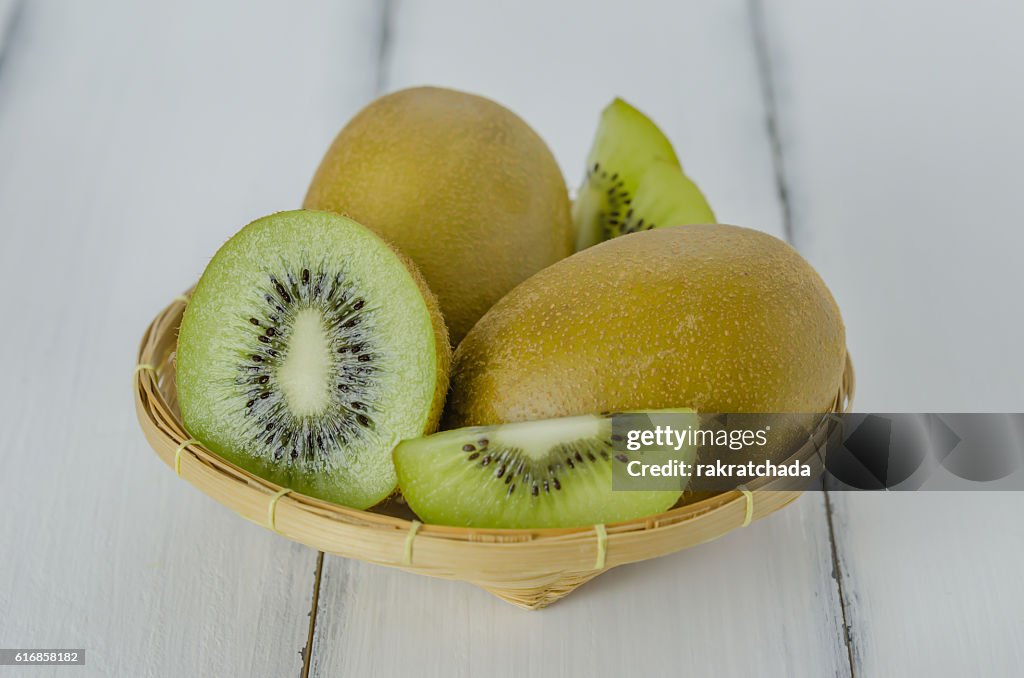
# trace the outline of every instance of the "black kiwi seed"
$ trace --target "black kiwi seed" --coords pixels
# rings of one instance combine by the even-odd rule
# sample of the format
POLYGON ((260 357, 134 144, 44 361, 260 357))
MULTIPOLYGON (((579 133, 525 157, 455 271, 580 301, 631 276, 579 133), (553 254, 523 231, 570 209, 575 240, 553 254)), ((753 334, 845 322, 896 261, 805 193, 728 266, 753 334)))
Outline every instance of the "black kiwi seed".
POLYGON ((470 444, 464 444, 462 448, 463 451, 470 452, 474 451, 476 449, 474 445, 470 444))
POLYGON ((480 456, 480 452, 473 452, 473 453, 469 455, 467 459, 468 461, 472 461, 474 460, 480 456))
POLYGON ((509 487, 507 494, 509 496, 511 496, 515 489, 516 485, 515 483, 512 483, 509 487))
POLYGON ((375 394, 379 358, 373 338, 372 320, 374 312, 341 273, 325 272, 313 266, 300 267, 267 275, 256 299, 263 298, 266 307, 242 318, 257 328, 248 358, 239 368, 240 376, 235 382, 242 387, 251 441, 260 448, 266 447, 265 458, 276 462, 307 466, 313 471, 330 462, 335 451, 362 437, 375 427, 366 398, 375 394), (290 413, 288 402, 271 376, 288 356, 290 335, 297 314, 310 309, 321 313, 330 343, 337 347, 332 372, 337 389, 336 405, 315 417, 290 413), (349 362, 345 354, 363 353, 357 362, 349 362))
POLYGON ((538 496, 539 492, 539 489, 537 484, 533 484, 531 490, 531 494, 534 496, 538 496))
POLYGON ((284 287, 278 280, 272 279, 274 284, 275 288, 280 296, 285 302, 290 304, 292 301, 291 297, 284 287))
POLYGON ((554 478, 552 481, 553 485, 557 491, 561 489, 561 485, 558 479, 554 478))
POLYGON ((627 455, 623 454, 617 454, 619 455, 615 455, 615 459, 623 463, 624 463, 628 462, 628 458, 627 455))
POLYGON ((505 470, 505 466, 503 465, 499 465, 496 470, 495 472, 495 476, 501 478, 504 474, 505 470))

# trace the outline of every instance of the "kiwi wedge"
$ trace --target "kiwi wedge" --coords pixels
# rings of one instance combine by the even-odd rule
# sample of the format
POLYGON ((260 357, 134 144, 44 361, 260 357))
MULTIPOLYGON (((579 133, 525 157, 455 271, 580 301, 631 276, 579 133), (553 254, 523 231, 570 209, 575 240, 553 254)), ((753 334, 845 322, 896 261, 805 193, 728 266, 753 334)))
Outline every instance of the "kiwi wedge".
POLYGON ((390 453, 401 439, 435 431, 447 386, 450 349, 437 303, 413 265, 391 249, 383 240, 351 219, 322 212, 294 211, 267 216, 246 226, 216 253, 199 281, 181 322, 176 356, 178 393, 183 420, 188 432, 214 452, 250 472, 301 493, 357 508, 370 507, 389 495, 397 484, 390 453))
MULTIPOLYGON (((639 412, 608 415, 589 415, 498 425, 466 427, 400 443, 393 453, 402 494, 416 515, 428 523, 458 526, 525 529, 581 526, 625 521, 668 510, 681 497, 684 483, 676 490, 612 490, 613 465, 625 465, 631 460, 612 441, 624 417, 648 414, 639 412)), ((676 454, 693 460, 693 450, 684 450, 676 454)))
POLYGON ((685 175, 669 140, 649 118, 622 99, 615 99, 602 113, 597 133, 588 157, 585 175, 572 208, 577 251, 623 234, 665 226, 716 222, 715 215, 697 186, 685 175))

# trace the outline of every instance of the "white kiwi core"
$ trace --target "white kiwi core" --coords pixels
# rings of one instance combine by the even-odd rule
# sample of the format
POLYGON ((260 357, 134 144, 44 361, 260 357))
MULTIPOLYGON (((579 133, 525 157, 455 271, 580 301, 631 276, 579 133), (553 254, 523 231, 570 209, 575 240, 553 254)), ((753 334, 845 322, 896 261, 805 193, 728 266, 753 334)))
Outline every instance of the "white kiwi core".
POLYGON ((331 401, 331 383, 332 359, 329 340, 320 311, 312 308, 306 308, 296 313, 286 354, 276 376, 289 408, 295 416, 310 416, 322 413, 331 401))
POLYGON ((520 448, 530 459, 544 459, 554 447, 568 441, 597 438, 601 437, 602 427, 610 427, 610 421, 598 416, 585 415, 523 423, 506 424, 496 427, 491 436, 497 445, 506 444, 511 447, 520 448))

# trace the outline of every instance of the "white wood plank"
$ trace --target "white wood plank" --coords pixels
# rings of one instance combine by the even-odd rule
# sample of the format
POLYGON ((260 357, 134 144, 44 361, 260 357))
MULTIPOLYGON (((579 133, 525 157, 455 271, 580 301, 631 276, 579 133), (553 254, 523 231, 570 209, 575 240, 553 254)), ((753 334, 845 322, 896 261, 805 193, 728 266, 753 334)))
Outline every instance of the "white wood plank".
POLYGON ((679 672, 722 675, 848 676, 849 666, 837 615, 838 601, 831 587, 831 552, 823 524, 822 494, 804 495, 797 504, 747 528, 710 543, 660 559, 618 568, 597 578, 549 608, 536 612, 521 611, 468 584, 438 580, 326 556, 310 675, 395 676, 411 671, 424 678, 462 676, 613 676, 674 675, 679 672))
POLYGON ((147 447, 135 421, 129 386, 137 343, 152 314, 196 279, 216 247, 250 218, 299 205, 308 179, 336 128, 372 94, 375 78, 377 7, 368 2, 286 4, 268 1, 149 3, 109 0, 86 3, 32 1, 24 8, 0 70, 0 266, 6 302, 1 338, 6 369, 0 383, 0 460, 0 647, 85 647, 87 675, 295 675, 301 671, 317 554, 240 519, 176 478, 147 447))
POLYGON ((639 0, 626 9, 609 1, 593 2, 587 0, 480 3, 467 0, 447 0, 433 3, 398 2, 392 25, 392 52, 385 84, 389 90, 419 84, 436 84, 479 93, 499 101, 521 115, 549 143, 573 189, 579 183, 601 109, 616 96, 622 96, 650 115, 672 140, 684 166, 702 188, 721 222, 739 224, 782 235, 783 229, 774 180, 746 3, 730 0, 708 9, 695 2, 673 3, 639 0))
MULTIPOLYGON (((331 557, 325 559, 311 675, 429 675, 448 676, 663 675, 680 671, 729 675, 848 675, 849 667, 822 495, 812 495, 779 514, 716 542, 664 559, 625 567, 600 577, 552 607, 534 614, 518 610, 467 584, 431 580, 331 557), (393 646, 380 648, 384 632, 393 646)), ((706 190, 721 219, 783 233, 747 8, 739 0, 719 3, 634 3, 626 12, 612 2, 401 3, 393 19, 387 89, 430 82, 489 95, 523 115, 553 147, 572 185, 578 180, 600 109, 615 95, 623 95, 655 117, 677 144, 685 166, 706 190)))
MULTIPOLYGON (((858 373, 858 409, 866 411, 1020 411, 1024 406, 1024 328, 1019 297, 1024 281, 1018 254, 1024 249, 1024 208, 1018 189, 1024 155, 1024 90, 1017 86, 1024 63, 1024 46, 1016 35, 1024 17, 1021 3, 986 1, 964 5, 873 0, 841 5, 796 0, 764 4, 797 244, 812 259, 834 290, 844 313, 858 373)), ((850 623, 856 674, 867 676, 946 675, 1019 675, 1024 655, 1024 586, 1019 573, 1024 544, 1019 524, 1024 498, 1020 493, 924 493, 889 495, 832 494, 838 550, 850 623)))

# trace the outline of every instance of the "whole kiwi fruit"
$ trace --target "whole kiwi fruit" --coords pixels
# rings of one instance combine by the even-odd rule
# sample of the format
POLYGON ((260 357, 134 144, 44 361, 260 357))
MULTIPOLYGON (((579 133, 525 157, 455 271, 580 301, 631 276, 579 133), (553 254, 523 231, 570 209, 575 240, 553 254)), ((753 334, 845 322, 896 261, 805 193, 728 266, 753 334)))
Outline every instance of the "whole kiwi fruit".
POLYGON ((692 408, 701 413, 818 413, 827 411, 839 389, 845 361, 845 332, 837 305, 821 278, 790 245, 759 231, 725 225, 687 225, 662 228, 625 235, 588 248, 538 273, 507 295, 481 319, 456 350, 444 429, 624 410, 692 408))
POLYGON ((354 117, 336 137, 319 166, 305 200, 305 208, 344 213, 378 233, 413 260, 437 296, 453 342, 457 344, 479 318, 508 291, 534 273, 569 255, 574 250, 568 193, 562 173, 544 141, 516 114, 489 99, 435 86, 401 90, 377 99, 354 117))

